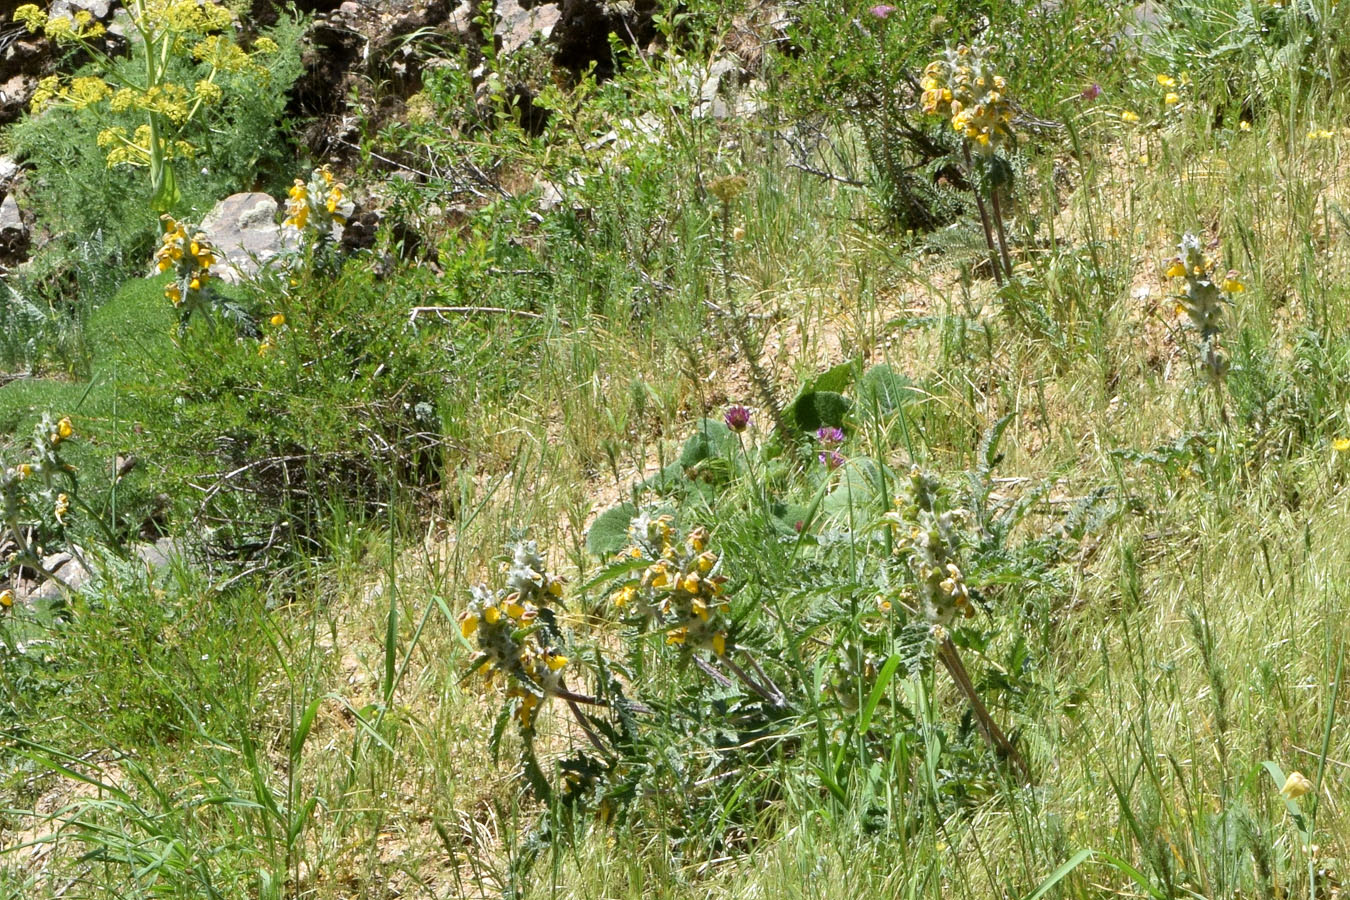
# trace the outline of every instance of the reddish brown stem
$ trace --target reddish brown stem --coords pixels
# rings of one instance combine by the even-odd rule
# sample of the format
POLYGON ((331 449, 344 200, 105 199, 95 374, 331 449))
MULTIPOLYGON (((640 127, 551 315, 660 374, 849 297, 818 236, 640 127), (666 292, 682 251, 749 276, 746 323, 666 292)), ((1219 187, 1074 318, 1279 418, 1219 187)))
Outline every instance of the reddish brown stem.
POLYGON ((1030 770, 1020 753, 998 726, 979 696, 962 662, 957 649, 949 637, 943 636, 939 642, 938 655, 958 688, 972 707, 978 725, 983 735, 1000 758, 1011 761, 1025 784, 1031 784, 1030 770))

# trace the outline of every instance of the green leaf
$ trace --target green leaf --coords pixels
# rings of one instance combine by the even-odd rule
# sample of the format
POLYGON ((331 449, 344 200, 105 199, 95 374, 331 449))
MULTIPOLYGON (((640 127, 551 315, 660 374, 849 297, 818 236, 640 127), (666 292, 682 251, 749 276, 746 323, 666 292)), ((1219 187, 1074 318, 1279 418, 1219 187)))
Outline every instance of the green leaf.
POLYGON ((624 502, 602 513, 592 524, 587 533, 586 544, 588 552, 600 559, 608 559, 623 549, 628 539, 628 528, 637 511, 632 503, 624 502))
POLYGON ((1092 858, 1093 854, 1091 850, 1084 849, 1079 851, 1044 880, 1025 900, 1037 900, 1084 862, 1092 858))
POLYGON ((291 740, 290 749, 291 758, 298 761, 304 744, 312 727, 323 700, 322 696, 318 697, 307 707, 299 722, 291 740))
POLYGON ((707 459, 721 456, 735 445, 735 436, 723 422, 705 418, 698 423, 693 433, 683 446, 679 462, 681 468, 690 468, 707 459))
POLYGON ((859 382, 857 393, 863 409, 870 410, 875 408, 883 415, 895 413, 920 395, 912 380, 885 364, 878 364, 868 369, 859 382))
POLYGON ((851 361, 846 361, 835 366, 809 380, 804 384, 802 393, 824 391, 840 393, 853 383, 856 371, 855 363, 851 361))
POLYGON ((813 432, 824 426, 842 427, 846 416, 852 404, 845 396, 832 391, 804 391, 788 407, 784 412, 784 418, 791 425, 804 432, 813 432))

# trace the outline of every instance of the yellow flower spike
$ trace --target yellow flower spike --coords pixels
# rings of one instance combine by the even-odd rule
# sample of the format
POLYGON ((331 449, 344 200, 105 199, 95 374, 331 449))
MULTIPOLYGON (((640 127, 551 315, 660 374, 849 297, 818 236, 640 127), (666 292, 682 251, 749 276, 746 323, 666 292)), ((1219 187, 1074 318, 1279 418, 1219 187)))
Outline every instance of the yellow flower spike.
POLYGON ((635 559, 641 558, 643 555, 643 551, 637 545, 629 548, 625 551, 628 556, 635 559))
POLYGON ((489 625, 493 625, 497 624, 501 616, 501 611, 495 606, 487 606, 483 612, 483 618, 489 625))
POLYGON ((479 624, 479 617, 471 611, 465 613, 460 620, 460 628, 462 636, 467 639, 475 633, 479 624))
POLYGON ((690 573, 680 580, 680 588, 691 594, 697 594, 700 586, 700 576, 696 573, 690 573))
POLYGON ((618 592, 614 597, 613 602, 615 606, 621 608, 630 604, 636 599, 637 591, 636 587, 632 585, 627 585, 618 592))
POLYGON ((569 662, 569 658, 564 655, 553 654, 546 657, 545 661, 548 667, 552 671, 557 671, 565 667, 569 662))
POLYGON ((270 324, 274 327, 283 327, 286 323, 286 319, 285 315, 281 313, 276 313, 270 319, 270 324))
POLYGON ((1343 453, 1349 451, 1350 451, 1350 438, 1337 438, 1332 441, 1332 446, 1335 451, 1343 453))
POLYGON ((503 609, 508 617, 518 621, 524 617, 525 609, 522 605, 514 601, 508 600, 503 605, 503 609))
POLYGON ((1313 785, 1311 781, 1300 772, 1293 771, 1288 776, 1284 785, 1280 790, 1280 794, 1290 799, 1296 799, 1305 795, 1312 791, 1313 785))
POLYGON ((697 567, 700 574, 707 574, 715 567, 717 560, 716 555, 709 551, 700 554, 697 560, 697 567))
POLYGON ((726 637, 724 633, 720 632, 713 635, 712 642, 713 650, 719 657, 725 655, 726 651, 726 637))
POLYGON ((1180 260, 1172 262, 1166 273, 1166 277, 1184 277, 1187 272, 1185 265, 1180 260))

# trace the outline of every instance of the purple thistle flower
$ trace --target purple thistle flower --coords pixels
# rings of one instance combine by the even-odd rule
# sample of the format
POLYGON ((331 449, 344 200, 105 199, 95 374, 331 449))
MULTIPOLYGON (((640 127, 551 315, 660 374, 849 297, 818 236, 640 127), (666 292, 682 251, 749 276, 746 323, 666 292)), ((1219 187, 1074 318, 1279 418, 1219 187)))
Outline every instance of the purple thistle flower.
POLYGON ((837 450, 827 450, 818 454, 818 458, 820 462, 827 470, 832 471, 843 465, 846 460, 845 456, 837 450))
POLYGON ((1096 99, 1101 94, 1102 90, 1101 85, 1094 83, 1083 91, 1080 96, 1083 101, 1090 102, 1096 99))
POLYGON ((841 445, 845 439, 845 434, 840 428, 829 426, 824 426, 817 430, 816 437, 826 448, 832 448, 841 445))
POLYGON ((885 4, 880 4, 870 8, 869 13, 873 16, 879 19, 887 19, 889 15, 895 11, 896 7, 885 4))
POLYGON ((741 404, 728 408, 724 416, 724 422, 729 429, 738 434, 744 432, 750 424, 751 416, 750 410, 741 404))

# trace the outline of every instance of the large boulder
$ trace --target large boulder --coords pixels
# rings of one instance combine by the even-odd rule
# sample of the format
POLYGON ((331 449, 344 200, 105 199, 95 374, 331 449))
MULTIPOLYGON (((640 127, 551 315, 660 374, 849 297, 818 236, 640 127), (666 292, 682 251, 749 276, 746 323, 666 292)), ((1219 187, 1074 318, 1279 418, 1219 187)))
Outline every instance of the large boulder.
POLYGON ((212 269, 212 274, 229 283, 236 283, 257 273, 261 267, 275 257, 284 249, 285 243, 281 228, 277 222, 279 203, 269 194, 258 192, 246 192, 232 195, 220 201, 202 221, 201 228, 221 256, 212 269))

